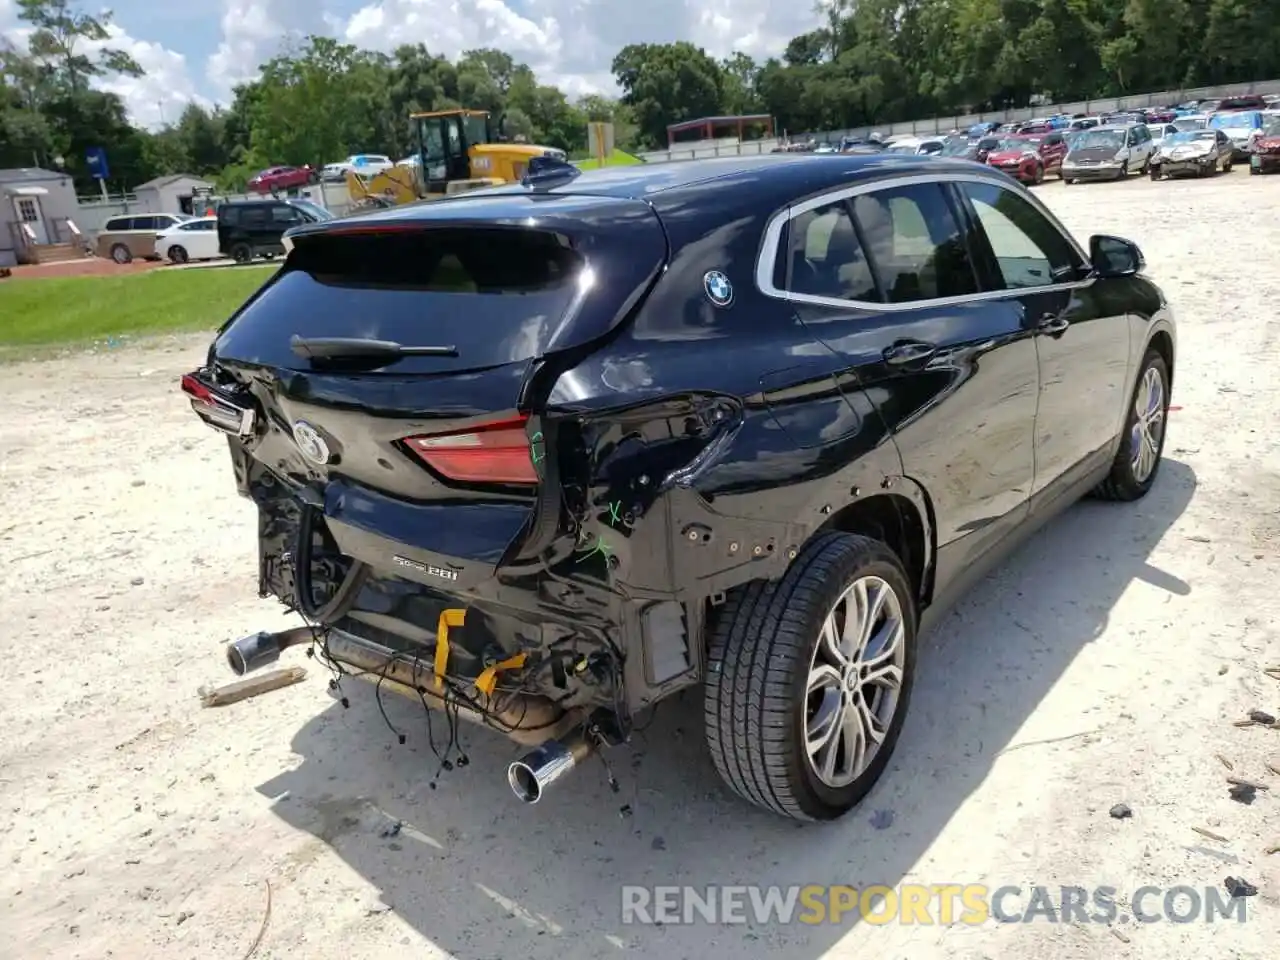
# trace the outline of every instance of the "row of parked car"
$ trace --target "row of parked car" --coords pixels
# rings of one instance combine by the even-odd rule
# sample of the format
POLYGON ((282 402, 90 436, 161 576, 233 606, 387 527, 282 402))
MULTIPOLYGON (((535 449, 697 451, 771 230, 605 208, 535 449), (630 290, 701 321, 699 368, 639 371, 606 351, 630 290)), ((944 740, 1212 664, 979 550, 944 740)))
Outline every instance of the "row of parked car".
POLYGON ((109 218, 95 238, 95 254, 125 265, 136 259, 164 259, 176 264, 229 257, 243 264, 258 258, 269 258, 285 253, 283 234, 292 227, 334 218, 332 213, 314 202, 301 198, 265 198, 218 202, 215 214, 203 216, 174 213, 125 215, 109 218))
MULTIPOLYGON (((387 155, 365 153, 351 155, 343 160, 327 164, 318 170, 310 165, 296 166, 275 166, 260 171, 247 181, 248 192, 263 194, 275 194, 297 189, 322 182, 337 183, 343 182, 349 170, 369 177, 399 165, 387 155)), ((415 163, 418 158, 410 157, 403 160, 398 164, 415 163)))
POLYGON ((1055 175, 1069 185, 1080 181, 1122 179, 1135 172, 1155 179, 1187 175, 1202 176, 1231 169, 1235 163, 1248 163, 1251 173, 1258 174, 1280 169, 1280 99, 1256 97, 1213 102, 1211 111, 1194 112, 1189 104, 1096 116, 1054 116, 1007 124, 983 123, 945 136, 876 138, 816 148, 816 152, 881 150, 893 153, 963 158, 994 166, 1027 184, 1038 184, 1055 175))

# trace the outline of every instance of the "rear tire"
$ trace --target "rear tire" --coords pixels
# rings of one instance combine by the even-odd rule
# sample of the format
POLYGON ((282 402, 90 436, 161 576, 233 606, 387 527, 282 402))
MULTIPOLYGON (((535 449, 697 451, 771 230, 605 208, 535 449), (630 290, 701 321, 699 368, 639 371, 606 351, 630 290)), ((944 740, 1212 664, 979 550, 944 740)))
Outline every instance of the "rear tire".
POLYGON ((246 264, 252 261, 253 257, 253 252, 251 247, 245 243, 238 243, 233 245, 230 251, 230 255, 235 262, 241 264, 246 264))
POLYGON ((1162 356, 1155 349, 1149 349, 1145 355, 1128 409, 1120 445, 1109 475, 1092 493, 1100 499, 1116 501, 1133 501, 1145 496, 1153 484, 1158 473, 1167 429, 1168 409, 1170 398, 1168 369, 1162 356))
POLYGON ((857 535, 827 532, 810 541, 779 582, 754 581, 730 592, 710 638, 704 710, 707 743, 718 773, 737 794, 760 807, 797 820, 834 820, 851 810, 870 790, 886 768, 903 726, 914 676, 917 617, 912 588, 898 557, 884 543, 857 535), (841 640, 846 620, 854 627, 870 605, 881 614, 864 630, 853 629, 852 635, 871 636, 861 644, 841 640), (811 753, 810 741, 826 743, 811 753))
POLYGON ((117 264, 124 265, 131 263, 133 258, 132 253, 126 245, 122 244, 116 244, 111 247, 110 252, 111 259, 117 264))

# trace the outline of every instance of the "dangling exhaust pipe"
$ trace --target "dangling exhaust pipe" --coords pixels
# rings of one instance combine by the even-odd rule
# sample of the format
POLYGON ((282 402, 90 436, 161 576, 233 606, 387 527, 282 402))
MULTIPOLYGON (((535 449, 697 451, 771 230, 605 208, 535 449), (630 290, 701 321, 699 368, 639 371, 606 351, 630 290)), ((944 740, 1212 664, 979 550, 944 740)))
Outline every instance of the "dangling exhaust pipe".
POLYGON ((299 627, 275 633, 263 631, 244 637, 227 645, 227 660, 232 671, 239 677, 276 662, 284 649, 311 642, 315 637, 310 627, 299 627))
POLYGON ((593 752, 595 746, 584 730, 580 729, 561 740, 549 740, 510 765, 508 771, 508 781, 515 795, 526 803, 537 803, 547 788, 567 775, 593 752))

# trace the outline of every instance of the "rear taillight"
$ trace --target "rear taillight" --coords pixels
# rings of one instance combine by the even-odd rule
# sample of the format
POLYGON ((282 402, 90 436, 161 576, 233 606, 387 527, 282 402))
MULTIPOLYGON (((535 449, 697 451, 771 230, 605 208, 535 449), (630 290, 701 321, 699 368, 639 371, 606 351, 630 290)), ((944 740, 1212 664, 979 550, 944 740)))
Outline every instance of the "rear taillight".
POLYGON ((252 436, 255 416, 252 408, 238 404, 221 394, 194 374, 186 374, 181 377, 181 389, 190 399, 193 410, 208 424, 222 431, 242 437, 252 436))
POLYGON ((448 480, 471 483, 514 484, 534 484, 538 482, 529 438, 526 433, 527 415, 479 425, 462 431, 443 434, 414 436, 403 439, 405 447, 429 467, 448 480))

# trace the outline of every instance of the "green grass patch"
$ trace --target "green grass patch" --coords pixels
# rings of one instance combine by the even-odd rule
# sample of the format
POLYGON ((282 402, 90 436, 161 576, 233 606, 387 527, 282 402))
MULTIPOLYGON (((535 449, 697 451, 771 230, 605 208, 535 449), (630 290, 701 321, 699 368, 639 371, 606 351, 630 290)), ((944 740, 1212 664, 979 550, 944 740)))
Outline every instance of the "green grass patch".
POLYGON ((125 334, 145 336, 177 332, 210 330, 220 325, 271 275, 266 268, 247 266, 172 270, 160 269, 118 277, 17 278, 0 281, 0 345, 36 345, 87 341, 125 334))
MULTIPOLYGON (((604 166, 623 166, 636 165, 644 163, 642 159, 620 150, 615 149, 605 162, 604 166)), ((575 165, 584 170, 596 169, 601 166, 599 160, 594 158, 576 161, 575 165)))

